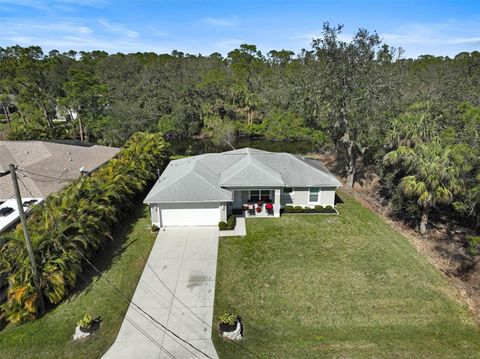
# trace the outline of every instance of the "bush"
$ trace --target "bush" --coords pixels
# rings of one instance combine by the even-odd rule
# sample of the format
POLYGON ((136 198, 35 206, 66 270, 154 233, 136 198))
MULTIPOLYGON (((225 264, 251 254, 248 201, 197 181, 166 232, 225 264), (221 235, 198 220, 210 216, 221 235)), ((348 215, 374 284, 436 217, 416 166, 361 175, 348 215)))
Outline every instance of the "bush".
POLYGON ((224 221, 221 221, 221 223, 220 221, 218 225, 219 229, 220 230, 227 230, 227 223, 224 221))
POLYGON ((284 213, 337 213, 335 209, 332 206, 328 205, 324 207, 321 205, 316 205, 314 208, 298 206, 292 207, 294 206, 285 206, 284 211, 284 213))
MULTIPOLYGON (((90 260, 100 248, 113 239, 113 232, 121 223, 138 198, 144 195, 146 191, 156 179, 157 168, 163 169, 168 161, 168 146, 161 134, 135 133, 115 157, 88 177, 82 177, 60 191, 48 197, 42 206, 36 206, 28 220, 28 224, 41 280, 41 290, 48 303, 56 304, 63 300, 73 290, 86 259, 90 260)), ((8 300, 0 306, 0 314, 13 324, 35 319, 37 315, 38 298, 34 286, 27 252, 24 245, 22 229, 19 225, 15 231, 0 237, 0 275, 6 273, 9 281, 8 300)))
POLYGON ((332 206, 328 205, 326 206, 325 206, 323 214, 324 213, 336 213, 336 211, 332 206))
POLYGON ((227 230, 233 230, 235 228, 236 224, 236 217, 232 215, 228 217, 227 222, 227 230))
POLYGON ((81 320, 77 322, 77 325, 82 328, 87 329, 91 327, 93 323, 93 319, 90 314, 86 314, 81 320))
POLYGON ((219 225, 219 230, 232 230, 235 228, 236 224, 236 217, 232 215, 228 217, 227 222, 223 221, 219 222, 218 227, 219 225))
POLYGON ((285 213, 294 213, 294 207, 289 205, 287 205, 286 207, 285 205, 284 212, 285 213))
POLYGON ((239 316, 233 313, 225 313, 221 315, 218 318, 220 321, 221 322, 225 324, 232 325, 236 324, 239 316))

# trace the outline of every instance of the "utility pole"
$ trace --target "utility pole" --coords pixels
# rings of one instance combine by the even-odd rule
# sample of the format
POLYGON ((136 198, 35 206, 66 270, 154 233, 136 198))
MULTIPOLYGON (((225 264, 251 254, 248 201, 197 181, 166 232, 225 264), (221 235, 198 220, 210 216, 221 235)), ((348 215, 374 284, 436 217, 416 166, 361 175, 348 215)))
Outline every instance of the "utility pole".
POLYGON ((40 286, 40 282, 39 275, 37 269, 35 257, 31 241, 30 235, 28 230, 26 217, 23 209, 23 205, 18 183, 15 166, 10 163, 9 168, 11 175, 17 203, 17 205, 24 234, 26 246, 29 257, 32 270, 33 278, 39 301, 40 316, 44 314, 45 310, 45 306, 40 286))

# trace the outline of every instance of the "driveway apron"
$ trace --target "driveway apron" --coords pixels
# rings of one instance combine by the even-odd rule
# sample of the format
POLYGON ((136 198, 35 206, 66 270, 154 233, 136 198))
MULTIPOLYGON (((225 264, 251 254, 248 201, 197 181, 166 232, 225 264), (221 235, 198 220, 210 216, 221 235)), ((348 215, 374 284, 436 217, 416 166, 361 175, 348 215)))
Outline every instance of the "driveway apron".
POLYGON ((218 358, 211 339, 218 242, 218 227, 173 227, 161 228, 151 252, 133 297, 131 301, 149 315, 144 313, 134 305, 130 305, 115 342, 102 358, 109 359, 120 359, 135 358, 150 359, 177 358, 218 358), (164 325, 177 336, 165 330, 156 321, 164 325), (186 343, 178 338, 184 339, 186 343))

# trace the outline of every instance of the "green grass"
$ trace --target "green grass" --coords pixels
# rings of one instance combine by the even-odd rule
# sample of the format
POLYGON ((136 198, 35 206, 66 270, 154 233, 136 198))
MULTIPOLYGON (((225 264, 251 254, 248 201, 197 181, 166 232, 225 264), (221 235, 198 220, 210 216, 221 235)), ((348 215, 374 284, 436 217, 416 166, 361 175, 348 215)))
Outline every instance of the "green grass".
POLYGON ((220 239, 215 302, 215 317, 226 311, 237 313, 243 318, 245 338, 237 345, 222 340, 214 333, 213 338, 220 358, 473 358, 480 358, 480 331, 466 307, 454 298, 453 289, 444 277, 417 252, 408 240, 396 232, 377 215, 342 192, 343 204, 339 205, 340 216, 289 214, 277 219, 247 219, 247 237, 229 237, 220 239))
MULTIPOLYGON (((45 359, 50 358, 100 358, 113 342, 119 329, 128 305, 103 278, 84 272, 78 293, 51 310, 43 317, 38 320, 17 327, 9 326, 0 333, 0 358, 4 359, 39 358, 45 359), (73 342, 72 337, 77 322, 86 312, 95 317, 100 315, 103 319, 101 327, 93 337, 83 342, 73 342)), ((151 233, 148 227, 150 223, 148 208, 139 203, 123 225, 122 229, 117 233, 113 242, 101 251, 94 262, 110 280, 128 296, 132 296, 155 238, 155 234, 151 233)))

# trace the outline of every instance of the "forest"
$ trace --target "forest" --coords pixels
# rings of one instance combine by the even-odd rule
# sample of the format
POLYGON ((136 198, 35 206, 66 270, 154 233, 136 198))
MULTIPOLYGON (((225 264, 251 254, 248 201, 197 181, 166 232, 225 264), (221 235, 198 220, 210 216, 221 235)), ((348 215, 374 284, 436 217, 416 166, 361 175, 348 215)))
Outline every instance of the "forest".
POLYGON ((254 44, 244 44, 226 54, 195 55, 174 51, 170 54, 143 53, 109 54, 103 51, 80 52, 72 51, 62 53, 54 50, 46 54, 37 46, 0 48, 0 101, 6 138, 15 140, 38 139, 73 139, 120 147, 134 132, 162 132, 165 138, 210 138, 214 141, 227 142, 240 137, 251 137, 282 141, 310 141, 319 153, 330 152, 335 156, 337 173, 345 177, 347 189, 364 180, 367 170, 375 173, 380 179, 377 193, 397 217, 426 235, 434 222, 456 223, 465 228, 463 244, 469 256, 468 269, 479 263, 480 241, 480 56, 479 51, 458 53, 454 58, 424 55, 414 59, 405 58, 403 49, 389 47, 377 33, 360 28, 349 42, 342 40, 342 27, 325 23, 321 37, 312 40, 311 47, 297 54, 287 50, 273 50, 263 55, 254 44))

